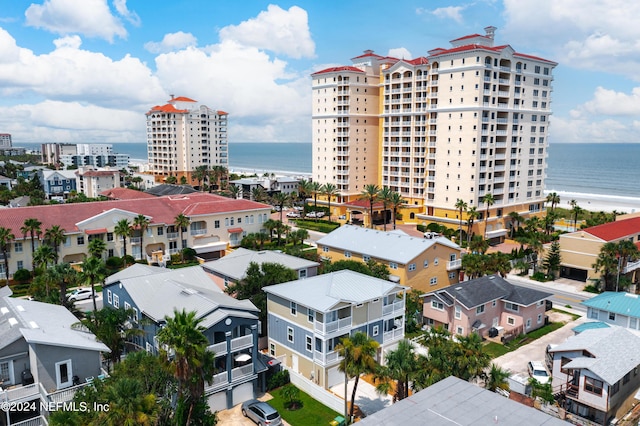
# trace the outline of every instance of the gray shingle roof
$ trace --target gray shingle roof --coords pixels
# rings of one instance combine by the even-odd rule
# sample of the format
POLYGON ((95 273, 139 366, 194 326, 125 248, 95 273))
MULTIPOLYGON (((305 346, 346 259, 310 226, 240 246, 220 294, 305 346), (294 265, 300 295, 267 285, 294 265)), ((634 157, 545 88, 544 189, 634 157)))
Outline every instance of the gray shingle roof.
POLYGON ((316 242, 320 246, 326 246, 337 249, 368 255, 372 257, 402 264, 406 264, 431 247, 435 244, 442 244, 456 251, 461 250, 458 245, 443 237, 432 239, 419 238, 392 232, 386 232, 350 225, 343 225, 316 242))
POLYGON ((383 280, 348 270, 343 270, 327 274, 270 286, 264 288, 265 292, 275 295, 321 312, 326 312, 342 303, 352 304, 363 303, 408 288, 383 280))
POLYGON ((486 425, 557 426, 567 425, 567 423, 533 408, 508 399, 455 377, 451 376, 413 395, 361 420, 358 425, 367 426, 412 426, 416 425, 443 426, 471 426, 486 425))
POLYGON ((231 278, 235 280, 243 279, 246 275, 246 271, 252 261, 260 265, 263 263, 277 263, 296 271, 302 269, 319 266, 319 263, 282 253, 269 250, 261 251, 254 251, 242 248, 239 248, 231 253, 217 260, 207 262, 201 265, 206 271, 217 273, 231 278))
POLYGON ((597 375, 609 384, 613 384, 640 364, 640 337, 628 330, 620 327, 611 327, 585 330, 577 335, 569 337, 566 341, 552 348, 549 352, 564 352, 585 350, 596 358, 582 357, 576 358, 564 366, 564 368, 585 368, 597 375))
POLYGON ((523 306, 528 306, 550 297, 550 293, 515 285, 510 283, 497 275, 491 275, 478 278, 449 286, 425 295, 436 295, 450 306, 455 300, 464 306, 469 309, 497 299, 523 306))

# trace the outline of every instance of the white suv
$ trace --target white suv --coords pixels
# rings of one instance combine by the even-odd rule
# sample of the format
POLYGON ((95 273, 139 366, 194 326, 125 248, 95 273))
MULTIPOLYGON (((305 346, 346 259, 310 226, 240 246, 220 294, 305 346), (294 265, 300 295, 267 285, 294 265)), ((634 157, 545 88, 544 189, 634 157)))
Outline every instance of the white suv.
POLYGON ((543 363, 538 361, 529 361, 528 364, 528 372, 530 376, 540 383, 544 384, 548 383, 551 379, 543 363))
POLYGON ((76 301, 81 300, 90 299, 92 295, 92 290, 88 288, 78 288, 72 292, 68 297, 69 302, 70 301, 76 301))

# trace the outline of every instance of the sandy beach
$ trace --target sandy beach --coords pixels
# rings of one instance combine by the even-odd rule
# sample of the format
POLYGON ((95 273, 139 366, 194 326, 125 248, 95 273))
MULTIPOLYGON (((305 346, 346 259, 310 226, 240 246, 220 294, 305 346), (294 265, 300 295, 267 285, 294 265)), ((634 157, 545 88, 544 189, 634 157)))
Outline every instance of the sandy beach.
MULTIPOLYGON (((560 201, 559 207, 570 209, 569 201, 574 200, 577 202, 578 206, 586 210, 598 212, 599 211, 611 212, 614 211, 628 213, 633 213, 640 212, 640 198, 615 196, 569 192, 561 191, 555 191, 560 197, 560 201)), ((544 191, 546 195, 553 191, 544 191)))

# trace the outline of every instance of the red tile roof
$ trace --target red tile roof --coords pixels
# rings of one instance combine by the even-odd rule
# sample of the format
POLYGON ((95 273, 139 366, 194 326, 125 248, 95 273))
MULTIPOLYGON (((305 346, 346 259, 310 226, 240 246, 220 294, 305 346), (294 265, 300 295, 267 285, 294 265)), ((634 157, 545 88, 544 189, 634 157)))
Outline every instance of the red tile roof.
POLYGON ((101 195, 114 200, 119 200, 144 199, 155 198, 155 196, 147 193, 132 189, 119 187, 100 192, 100 196, 101 195))
POLYGON ((554 65, 554 66, 559 64, 558 63, 553 61, 542 58, 535 56, 524 54, 516 52, 515 54, 514 52, 514 56, 517 56, 525 58, 537 60, 547 62, 554 65))
POLYGON ((477 34, 477 33, 475 34, 467 35, 450 41, 453 43, 454 42, 461 41, 466 39, 477 38, 477 37, 488 38, 486 35, 477 34))
POLYGON ((147 112, 147 116, 148 115, 154 112, 176 113, 187 113, 190 111, 186 110, 182 110, 176 109, 174 105, 170 104, 166 104, 162 106, 155 106, 151 108, 149 112, 147 112))
POLYGON ((187 97, 180 96, 180 97, 173 98, 167 102, 177 101, 182 102, 198 102, 194 100, 187 97))
POLYGON ((374 53, 371 49, 370 51, 365 51, 365 53, 356 57, 352 58, 352 60, 357 59, 359 59, 367 57, 372 57, 380 59, 384 58, 383 57, 374 53))
MULTIPOLYGON (((462 52, 474 50, 484 50, 496 52, 500 52, 510 45, 492 46, 494 47, 475 44, 470 44, 448 49, 438 48, 429 51, 430 56, 434 57, 440 55, 462 52)), ((514 56, 530 59, 546 62, 555 66, 558 63, 546 59, 530 55, 514 52, 514 56)))
POLYGON ((228 232, 231 233, 239 233, 243 232, 243 228, 239 227, 235 228, 232 228, 228 229, 228 232))
POLYGON ((222 115, 228 115, 228 113, 224 111, 219 110, 216 112, 218 116, 222 115))
MULTIPOLYGON (((360 199, 362 200, 357 200, 346 203, 344 204, 348 207, 353 207, 366 209, 368 212, 370 208, 370 204, 368 199, 360 199)), ((374 202, 373 207, 374 210, 383 208, 384 207, 382 202, 374 202)))
POLYGON ((172 224, 176 216, 181 213, 189 217, 202 215, 260 209, 271 208, 264 204, 242 199, 232 199, 208 193, 194 193, 186 195, 157 197, 72 204, 66 204, 20 207, 0 210, 0 226, 7 228, 14 234, 17 239, 21 239, 23 234, 20 229, 24 224, 25 219, 36 218, 42 223, 41 227, 42 231, 56 224, 68 232, 75 232, 79 231, 76 224, 113 209, 117 209, 147 216, 151 218, 151 224, 172 224))
POLYGON ((322 70, 312 74, 313 75, 335 72, 347 71, 352 72, 364 73, 365 72, 360 69, 352 66, 343 66, 339 67, 333 67, 322 70))
POLYGON ((423 65, 428 64, 429 60, 425 57, 419 57, 412 60, 407 60, 405 61, 413 65, 423 65))
POLYGON ((635 236, 640 234, 640 217, 637 217, 628 219, 612 222, 583 229, 583 231, 608 242, 617 240, 629 236, 635 236))

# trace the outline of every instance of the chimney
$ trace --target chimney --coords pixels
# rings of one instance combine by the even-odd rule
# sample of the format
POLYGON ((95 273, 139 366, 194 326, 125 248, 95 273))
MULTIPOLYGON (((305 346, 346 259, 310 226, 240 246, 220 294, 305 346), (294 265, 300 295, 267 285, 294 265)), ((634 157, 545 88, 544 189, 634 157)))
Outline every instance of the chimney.
POLYGON ((487 26, 489 27, 485 27, 484 29, 486 33, 486 37, 492 40, 494 40, 495 31, 497 28, 493 26, 487 26))

